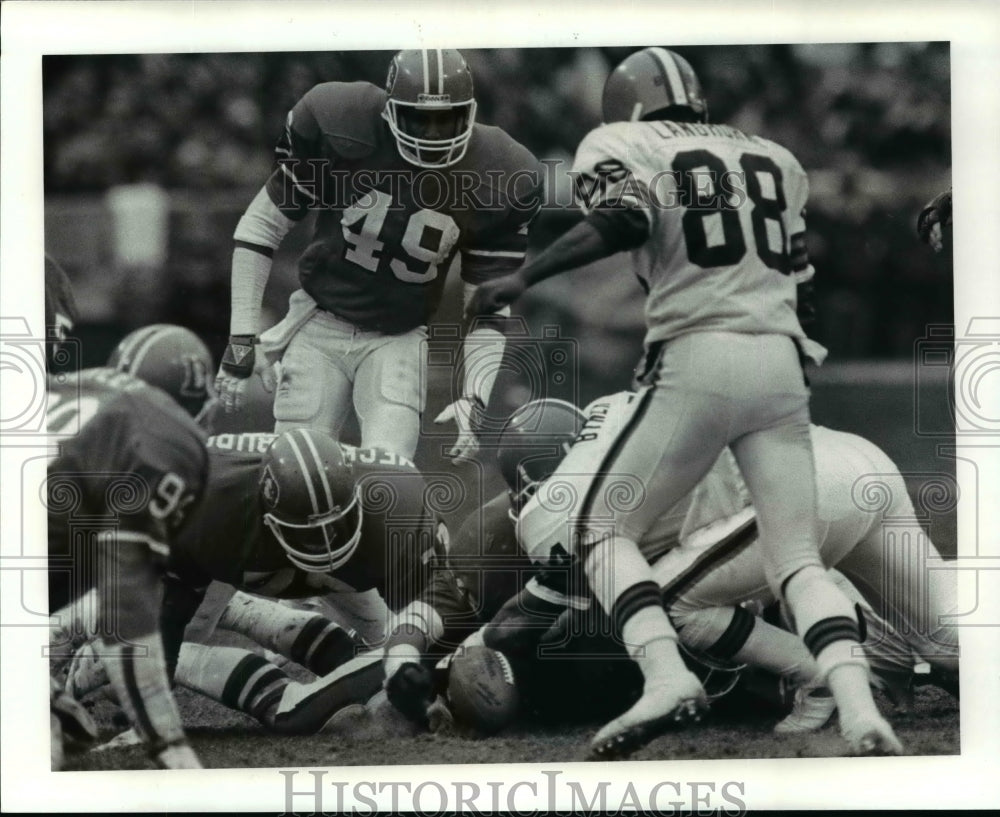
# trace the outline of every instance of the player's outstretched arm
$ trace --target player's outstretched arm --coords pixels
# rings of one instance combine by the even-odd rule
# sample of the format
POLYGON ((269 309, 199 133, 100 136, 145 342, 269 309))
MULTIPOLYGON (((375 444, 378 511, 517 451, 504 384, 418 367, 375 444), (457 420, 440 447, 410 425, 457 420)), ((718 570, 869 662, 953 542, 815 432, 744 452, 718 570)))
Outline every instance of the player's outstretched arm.
POLYGON ((531 261, 512 274, 480 284, 466 308, 466 319, 497 312, 518 298, 526 289, 551 277, 582 266, 613 254, 625 248, 616 243, 596 212, 574 226, 531 261))
POLYGON ((266 185, 252 201, 240 221, 234 235, 235 246, 232 259, 230 336, 221 363, 215 386, 226 412, 238 411, 241 407, 247 380, 257 367, 255 347, 260 329, 260 315, 264 292, 271 270, 273 254, 295 222, 281 211, 274 203, 266 185))

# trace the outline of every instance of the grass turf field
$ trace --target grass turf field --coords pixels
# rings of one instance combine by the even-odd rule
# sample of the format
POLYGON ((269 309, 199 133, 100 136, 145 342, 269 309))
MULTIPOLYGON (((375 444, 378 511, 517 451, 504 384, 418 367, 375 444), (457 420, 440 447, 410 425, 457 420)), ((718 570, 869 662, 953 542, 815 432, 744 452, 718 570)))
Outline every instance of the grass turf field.
MULTIPOLYGON (((565 726, 538 726, 522 722, 498 736, 483 738, 442 733, 399 736, 388 739, 382 734, 350 738, 336 733, 291 738, 269 734, 253 720, 181 688, 177 696, 192 743, 206 768, 287 768, 291 767, 506 763, 561 763, 587 760, 587 745, 600 723, 565 726)), ((815 734, 783 737, 770 732, 779 716, 773 712, 738 710, 721 700, 702 724, 661 736, 631 758, 637 760, 792 758, 832 757, 846 755, 846 748, 833 722, 815 734)), ((946 693, 933 687, 917 688, 912 712, 892 714, 890 719, 909 756, 959 754, 959 703, 946 693)), ((150 768, 141 747, 131 746, 67 757, 66 770, 110 770, 150 768)), ((102 738, 110 738, 115 731, 110 722, 110 707, 100 702, 93 711, 102 727, 102 738)), ((892 706, 885 697, 875 696, 883 713, 892 713, 892 706)))
MULTIPOLYGON (((265 768, 323 766, 409 765, 463 763, 548 763, 586 760, 589 740, 601 723, 555 727, 521 724, 494 738, 479 739, 450 734, 345 738, 340 735, 282 737, 268 734, 253 720, 181 688, 176 695, 191 739, 206 768, 265 768)), ((939 446, 951 441, 945 437, 916 433, 917 403, 923 403, 923 420, 940 429, 948 426, 945 385, 941 377, 915 391, 912 366, 898 363, 854 367, 830 367, 813 379, 813 415, 816 422, 862 435, 883 447, 901 469, 931 537, 946 559, 956 554, 955 507, 948 502, 921 507, 922 485, 938 475, 954 480, 954 460, 939 453, 939 446)), ((833 724, 812 735, 780 737, 770 731, 781 715, 773 711, 739 709, 722 701, 702 724, 682 732, 661 736, 634 756, 635 760, 823 757, 844 755, 846 747, 833 724)), ((934 687, 923 687, 916 690, 914 711, 889 718, 910 756, 948 755, 960 752, 958 702, 934 687)), ((125 747, 67 757, 67 770, 150 769, 141 747, 125 747)), ((114 734, 108 705, 98 704, 94 710, 106 739, 114 734)), ((892 711, 891 704, 881 695, 876 697, 884 714, 892 711)))

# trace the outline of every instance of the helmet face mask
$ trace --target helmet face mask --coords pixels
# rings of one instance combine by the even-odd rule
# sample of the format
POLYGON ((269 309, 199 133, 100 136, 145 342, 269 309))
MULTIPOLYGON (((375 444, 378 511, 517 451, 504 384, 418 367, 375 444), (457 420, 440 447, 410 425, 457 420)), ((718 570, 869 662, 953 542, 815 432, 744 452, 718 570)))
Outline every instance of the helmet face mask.
POLYGON ((708 106, 699 80, 690 64, 678 54, 665 48, 651 47, 634 53, 621 62, 610 74, 605 84, 602 100, 603 119, 605 123, 620 121, 645 121, 650 119, 669 118, 668 111, 672 110, 696 121, 704 122, 708 121, 708 106))
POLYGON ((409 163, 426 168, 443 168, 456 163, 464 156, 473 132, 476 110, 471 73, 459 51, 434 49, 402 51, 397 54, 390 65, 386 86, 389 97, 382 115, 394 136, 400 156, 409 163))
POLYGON ((546 398, 527 403, 513 412, 504 424, 498 439, 498 464, 507 486, 513 514, 517 514, 537 491, 541 484, 553 474, 566 455, 585 421, 584 413, 571 403, 556 399, 546 398))
POLYGON ((327 573, 339 568, 351 558, 360 542, 363 516, 360 498, 360 488, 338 442, 328 435, 310 429, 295 429, 277 437, 265 455, 262 465, 259 493, 264 522, 294 566, 308 572, 327 573))
POLYGON ((360 539, 362 513, 357 490, 349 506, 324 515, 312 517, 301 523, 280 520, 274 513, 264 513, 264 521, 286 553, 290 561, 299 568, 308 572, 330 572, 342 566, 352 555, 360 539))

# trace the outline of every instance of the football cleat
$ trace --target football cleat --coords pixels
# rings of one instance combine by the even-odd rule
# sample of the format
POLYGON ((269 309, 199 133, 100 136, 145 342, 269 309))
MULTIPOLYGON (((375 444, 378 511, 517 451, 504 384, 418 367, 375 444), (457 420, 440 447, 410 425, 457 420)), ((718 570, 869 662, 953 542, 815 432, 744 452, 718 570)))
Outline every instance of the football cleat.
POLYGON ((821 686, 800 686, 795 692, 792 711, 774 727, 774 733, 782 735, 802 734, 817 731, 826 725, 836 710, 836 702, 829 690, 821 686))
POLYGON ((876 713, 852 722, 845 722, 841 719, 841 734, 847 742, 852 754, 860 756, 893 755, 902 755, 904 751, 902 744, 895 735, 891 727, 886 720, 876 713))
POLYGON ((151 757, 158 768, 163 769, 202 769, 203 767, 191 746, 185 742, 170 745, 151 757))
POLYGON ((623 714, 602 728, 591 741, 592 758, 604 760, 624 758, 641 748, 660 735, 699 722, 708 707, 704 691, 697 677, 690 672, 676 682, 647 687, 639 701, 623 714))

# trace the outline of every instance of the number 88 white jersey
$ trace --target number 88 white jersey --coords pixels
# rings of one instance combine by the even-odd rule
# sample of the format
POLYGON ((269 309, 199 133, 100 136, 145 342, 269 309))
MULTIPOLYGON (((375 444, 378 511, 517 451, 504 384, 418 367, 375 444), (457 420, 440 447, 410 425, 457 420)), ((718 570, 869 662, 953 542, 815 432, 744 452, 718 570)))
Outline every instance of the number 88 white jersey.
POLYGON ((602 203, 636 207, 646 215, 650 227, 648 240, 633 252, 635 271, 646 293, 646 344, 694 331, 722 331, 783 334, 802 339, 804 335, 796 315, 796 284, 813 276, 804 245, 804 211, 809 185, 802 167, 789 151, 772 142, 724 125, 653 122, 614 122, 591 131, 578 148, 573 171, 579 197, 585 212, 602 203))

